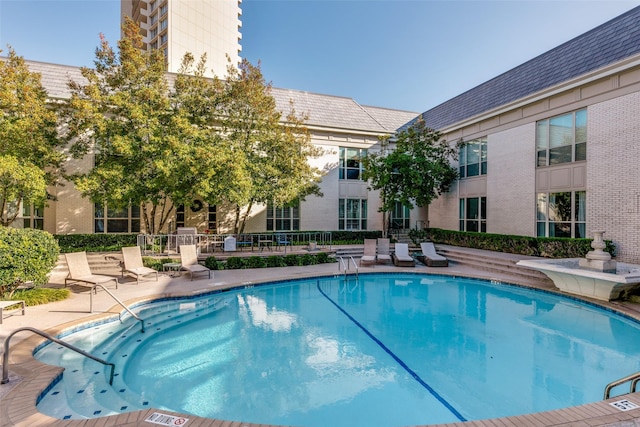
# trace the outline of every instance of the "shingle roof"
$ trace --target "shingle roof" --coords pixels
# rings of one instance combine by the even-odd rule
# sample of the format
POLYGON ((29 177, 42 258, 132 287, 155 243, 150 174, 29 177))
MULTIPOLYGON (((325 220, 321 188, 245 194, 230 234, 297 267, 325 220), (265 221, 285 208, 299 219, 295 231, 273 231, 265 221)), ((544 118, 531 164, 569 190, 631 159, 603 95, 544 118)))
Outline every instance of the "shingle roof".
POLYGON ((453 124, 566 81, 640 53, 640 6, 629 11, 563 44, 520 65, 423 113, 423 117, 427 126, 436 129, 442 129, 453 124))
MULTIPOLYGON (((284 115, 290 111, 290 99, 294 102, 293 106, 298 114, 304 113, 310 116, 305 125, 351 130, 375 132, 380 134, 392 133, 399 127, 416 117, 418 113, 377 107, 362 106, 350 98, 312 93, 288 89, 272 88, 271 95, 275 98, 277 107, 284 115)), ((81 83, 85 82, 78 67, 53 64, 27 60, 26 62, 30 70, 41 74, 41 80, 50 97, 60 99, 70 98, 71 93, 67 85, 70 79, 81 83)), ((175 75, 168 74, 168 79, 171 83, 175 75)))
POLYGON ((351 98, 319 94, 289 89, 272 88, 271 94, 276 101, 277 108, 285 113, 289 111, 289 100, 293 101, 293 105, 298 115, 303 113, 308 115, 307 125, 312 125, 343 129, 378 132, 383 133, 392 133, 401 126, 416 117, 418 113, 398 110, 393 110, 376 107, 367 107, 359 104, 351 98))

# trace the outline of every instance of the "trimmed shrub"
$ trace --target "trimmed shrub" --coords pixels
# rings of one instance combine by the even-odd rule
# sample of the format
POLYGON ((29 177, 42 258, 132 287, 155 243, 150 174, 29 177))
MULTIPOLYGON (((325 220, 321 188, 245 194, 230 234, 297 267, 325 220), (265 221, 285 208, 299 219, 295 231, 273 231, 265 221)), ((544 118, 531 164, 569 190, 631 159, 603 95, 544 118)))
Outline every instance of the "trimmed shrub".
POLYGON ((84 251, 93 252, 120 251, 122 247, 133 246, 137 246, 137 234, 111 234, 97 233, 95 234, 86 234, 58 235, 54 236, 57 240, 61 253, 78 252, 84 251))
POLYGON ((51 234, 44 231, 32 229, 17 229, 0 226, 0 293, 3 298, 9 298, 17 287, 26 282, 33 282, 36 287, 48 283, 48 276, 56 264, 60 252, 57 242, 51 234))
POLYGON ((267 266, 267 263, 265 258, 258 256, 250 256, 252 257, 245 258, 244 268, 263 268, 267 266))
POLYGON ((334 257, 330 257, 328 253, 324 252, 320 252, 316 254, 315 254, 318 264, 333 263, 338 261, 334 257))
POLYGON ((266 258, 266 267, 285 267, 286 265, 285 261, 282 256, 274 255, 272 255, 266 258))
POLYGON ((287 267, 288 266, 297 266, 301 265, 299 256, 295 254, 284 255, 283 259, 287 267))
MULTIPOLYGON (((420 242, 430 240, 434 242, 458 246, 524 255, 554 258, 569 258, 584 257, 591 249, 592 239, 558 238, 536 237, 469 232, 465 232, 430 228, 431 229, 418 230, 414 229, 410 230, 409 235, 414 244, 419 245, 420 242)), ((606 246, 605 251, 615 256, 616 248, 612 241, 606 240, 606 246)))
POLYGON ((224 270, 225 266, 224 262, 223 261, 219 261, 214 257, 216 256, 210 256, 205 259, 204 264, 206 267, 212 270, 224 270))
POLYGON ((226 260, 226 264, 225 265, 227 269, 240 269, 245 268, 245 263, 243 258, 241 257, 231 257, 226 260))
POLYGON ((315 254, 303 254, 301 257, 300 261, 299 261, 301 265, 305 266, 310 265, 314 265, 318 264, 318 260, 315 254))

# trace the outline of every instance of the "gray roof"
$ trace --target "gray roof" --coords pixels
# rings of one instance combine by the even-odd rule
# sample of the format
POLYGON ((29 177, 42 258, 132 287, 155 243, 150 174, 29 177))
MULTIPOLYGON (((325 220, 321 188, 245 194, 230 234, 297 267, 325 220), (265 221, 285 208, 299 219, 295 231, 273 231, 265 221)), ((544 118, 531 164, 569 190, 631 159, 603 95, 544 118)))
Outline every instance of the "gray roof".
POLYGON ((435 129, 441 129, 466 119, 514 101, 629 57, 640 53, 640 6, 639 6, 565 43, 427 111, 423 115, 426 125, 435 129))
MULTIPOLYGON (((307 114, 309 118, 305 124, 309 126, 315 126, 346 130, 374 132, 382 134, 391 133, 417 116, 419 113, 375 107, 362 106, 350 98, 312 93, 288 89, 272 88, 271 94, 276 101, 277 108, 286 115, 290 109, 290 99, 294 102, 293 106, 298 114, 307 114)), ((82 83, 86 82, 82 76, 78 67, 46 63, 26 60, 26 63, 31 71, 41 73, 41 80, 50 97, 58 99, 65 99, 70 97, 71 93, 67 85, 70 79, 82 83)), ((168 74, 168 80, 172 81, 175 75, 168 74)))
POLYGON ((416 117, 419 113, 375 107, 362 106, 351 98, 319 94, 295 90, 277 88, 273 87, 271 92, 279 110, 285 113, 290 110, 289 101, 293 101, 293 106, 297 114, 308 114, 306 125, 327 127, 352 130, 369 131, 383 133, 393 133, 400 127, 416 117))

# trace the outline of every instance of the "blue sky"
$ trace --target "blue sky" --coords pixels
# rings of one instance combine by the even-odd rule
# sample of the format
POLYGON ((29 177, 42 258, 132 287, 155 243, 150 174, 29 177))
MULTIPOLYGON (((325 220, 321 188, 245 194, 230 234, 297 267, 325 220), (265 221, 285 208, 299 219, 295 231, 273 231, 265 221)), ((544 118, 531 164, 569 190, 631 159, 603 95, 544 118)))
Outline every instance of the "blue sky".
MULTIPOLYGON (((506 71, 639 5, 640 1, 616 0, 506 0, 498 1, 476 0, 290 0, 243 0, 242 56, 254 64, 260 63, 264 75, 274 86, 353 98, 360 104, 422 112, 506 71)), ((5 51, 7 43, 27 59, 71 65, 92 65, 100 32, 114 45, 119 38, 120 0, 0 0, 0 47, 5 51)))

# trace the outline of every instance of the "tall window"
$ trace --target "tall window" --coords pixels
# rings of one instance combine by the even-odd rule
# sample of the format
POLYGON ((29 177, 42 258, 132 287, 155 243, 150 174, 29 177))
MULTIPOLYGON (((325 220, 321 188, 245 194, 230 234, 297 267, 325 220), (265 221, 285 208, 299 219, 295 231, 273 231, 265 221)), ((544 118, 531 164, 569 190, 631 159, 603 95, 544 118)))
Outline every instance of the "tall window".
POLYGON ((168 6, 165 2, 160 8, 160 15, 162 16, 166 14, 168 10, 168 6))
POLYGON ((217 234, 217 206, 215 205, 209 205, 208 208, 208 222, 207 227, 210 233, 217 234))
POLYGON ((300 217, 299 202, 297 201, 290 206, 281 207, 277 207, 271 204, 267 205, 267 222, 266 227, 268 231, 296 231, 300 230, 300 217))
POLYGON ((362 159, 367 155, 367 149, 349 148, 341 147, 339 151, 340 152, 339 175, 339 180, 359 180, 363 170, 362 159))
POLYGON ((23 208, 23 228, 31 228, 43 230, 43 220, 44 206, 24 205, 23 208))
POLYGON ((587 126, 587 109, 578 110, 578 111, 548 119, 542 120, 537 122, 536 136, 537 156, 537 166, 541 167, 559 164, 586 160, 587 126))
POLYGON ((410 229, 410 211, 409 207, 404 205, 399 202, 396 202, 394 208, 391 212, 389 228, 394 229, 410 229))
POLYGON ((185 207, 184 205, 180 205, 176 207, 176 229, 179 227, 184 227, 185 225, 185 207))
POLYGON ((367 199, 339 199, 339 230, 367 230, 367 199))
POLYGON ((461 178, 483 175, 487 175, 487 139, 484 138, 467 141, 459 150, 459 174, 461 178))
POLYGON ((95 233, 129 233, 140 232, 140 206, 130 206, 129 208, 117 209, 109 208, 105 205, 96 203, 95 206, 95 214, 94 229, 95 233))
POLYGON ((160 31, 161 31, 167 28, 167 25, 168 23, 166 18, 160 21, 160 31))
POLYGON ((459 199, 459 225, 460 231, 477 232, 486 232, 486 197, 475 197, 471 198, 463 198, 459 199))
POLYGON ((542 237, 561 237, 586 238, 586 191, 568 191, 570 192, 546 193, 538 193, 537 198, 537 236, 542 237))
POLYGON ((160 45, 163 45, 167 43, 168 37, 167 33, 165 33, 160 36, 160 45))

